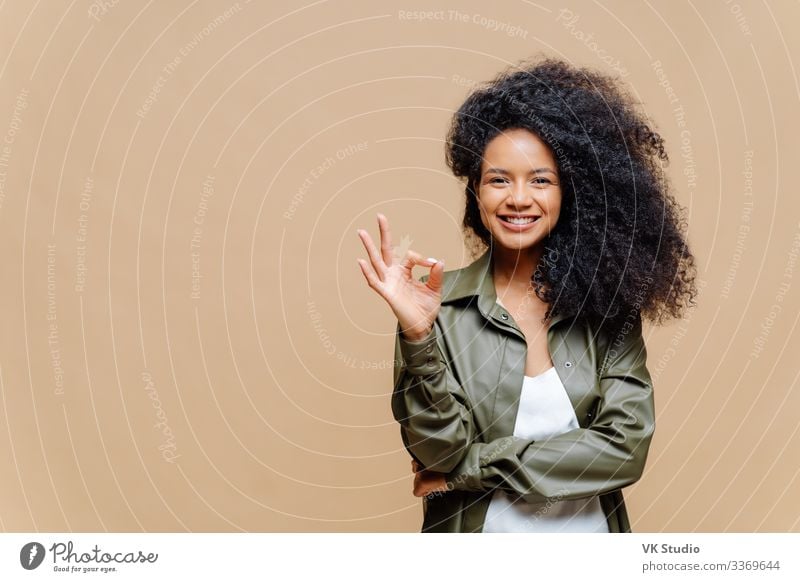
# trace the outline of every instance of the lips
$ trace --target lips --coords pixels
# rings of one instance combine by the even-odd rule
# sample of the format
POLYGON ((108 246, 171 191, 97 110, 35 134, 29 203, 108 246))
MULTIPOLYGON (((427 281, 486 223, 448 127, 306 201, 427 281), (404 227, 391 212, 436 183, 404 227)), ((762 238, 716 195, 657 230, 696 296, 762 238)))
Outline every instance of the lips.
POLYGON ((500 223, 502 224, 504 228, 510 231, 519 233, 520 232, 524 232, 533 228, 541 217, 536 215, 497 215, 500 223), (521 222, 515 223, 510 221, 511 218, 522 219, 528 219, 527 222, 521 222))
POLYGON ((530 222, 535 222, 541 216, 533 215, 497 215, 502 221, 514 224, 526 224, 530 222))

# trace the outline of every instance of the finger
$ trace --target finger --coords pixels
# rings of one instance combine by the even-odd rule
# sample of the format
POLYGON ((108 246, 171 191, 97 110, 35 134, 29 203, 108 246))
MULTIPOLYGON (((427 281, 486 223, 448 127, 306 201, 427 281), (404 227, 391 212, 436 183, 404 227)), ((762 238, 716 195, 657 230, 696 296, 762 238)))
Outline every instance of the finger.
POLYGON ((418 264, 424 266, 431 266, 436 263, 436 259, 432 258, 425 258, 420 254, 416 252, 409 249, 402 263, 403 267, 409 270, 413 269, 413 266, 418 264))
POLYGON ((369 234, 364 229, 358 229, 358 234, 368 253, 371 262, 377 276, 382 282, 385 278, 386 266, 383 261, 369 234))
POLYGON ((384 263, 389 267, 393 264, 393 251, 391 241, 391 235, 388 220, 383 214, 378 213, 378 222, 381 239, 381 252, 384 263))
POLYGON ((442 287, 444 268, 444 261, 437 261, 431 269, 429 278, 426 284, 432 290, 436 292, 441 292, 442 287))
POLYGON ((369 264, 365 259, 358 258, 357 260, 370 288, 374 289, 377 292, 383 297, 383 287, 382 283, 369 265, 369 264))

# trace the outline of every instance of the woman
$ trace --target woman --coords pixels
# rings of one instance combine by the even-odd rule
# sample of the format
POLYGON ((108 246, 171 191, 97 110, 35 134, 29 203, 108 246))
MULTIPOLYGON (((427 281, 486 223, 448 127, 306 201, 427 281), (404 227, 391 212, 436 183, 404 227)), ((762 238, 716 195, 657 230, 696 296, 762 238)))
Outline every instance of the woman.
POLYGON ((393 259, 389 221, 379 213, 380 250, 363 229, 358 232, 371 260, 358 260, 369 286, 386 300, 398 319, 392 409, 413 462, 415 496, 425 496, 422 532, 631 532, 621 489, 641 478, 655 425, 652 381, 647 369, 641 319, 662 323, 695 303, 694 262, 683 233, 685 227, 660 162, 668 160, 661 137, 647 124, 628 95, 606 76, 550 58, 499 74, 491 83, 472 92, 454 116, 448 137, 446 161, 455 175, 465 180, 464 232, 477 237, 481 255, 465 268, 444 272, 444 262, 410 250, 402 261, 393 259), (414 264, 431 268, 418 282, 411 276, 414 264))

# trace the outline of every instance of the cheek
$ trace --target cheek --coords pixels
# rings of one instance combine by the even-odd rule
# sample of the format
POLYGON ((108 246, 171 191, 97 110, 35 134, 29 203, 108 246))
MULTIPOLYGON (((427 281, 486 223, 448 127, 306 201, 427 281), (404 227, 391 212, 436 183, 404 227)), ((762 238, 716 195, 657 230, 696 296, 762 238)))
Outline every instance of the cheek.
POLYGON ((559 215, 562 203, 562 197, 560 192, 552 197, 549 203, 549 209, 550 213, 554 215, 559 215))
POLYGON ((482 198, 481 206, 483 211, 491 218, 503 204, 507 196, 508 195, 497 189, 491 189, 493 190, 488 190, 482 198))
POLYGON ((487 192, 481 192, 478 197, 478 206, 483 217, 486 214, 490 214, 494 207, 494 203, 490 196, 485 193, 487 192))
POLYGON ((549 222, 551 226, 555 226, 560 216, 561 208, 561 198, 560 194, 553 197, 548 203, 548 208, 549 222))

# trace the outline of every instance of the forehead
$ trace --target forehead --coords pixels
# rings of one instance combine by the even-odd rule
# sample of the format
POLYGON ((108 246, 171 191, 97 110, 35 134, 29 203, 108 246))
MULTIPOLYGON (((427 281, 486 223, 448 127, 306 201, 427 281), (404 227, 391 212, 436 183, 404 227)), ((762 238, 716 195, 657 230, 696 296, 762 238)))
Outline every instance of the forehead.
POLYGON ((552 162, 554 159, 549 146, 534 133, 525 129, 512 129, 500 133, 490 140, 486 147, 482 161, 482 168, 501 159, 507 165, 517 165, 525 167, 542 162, 552 162))

